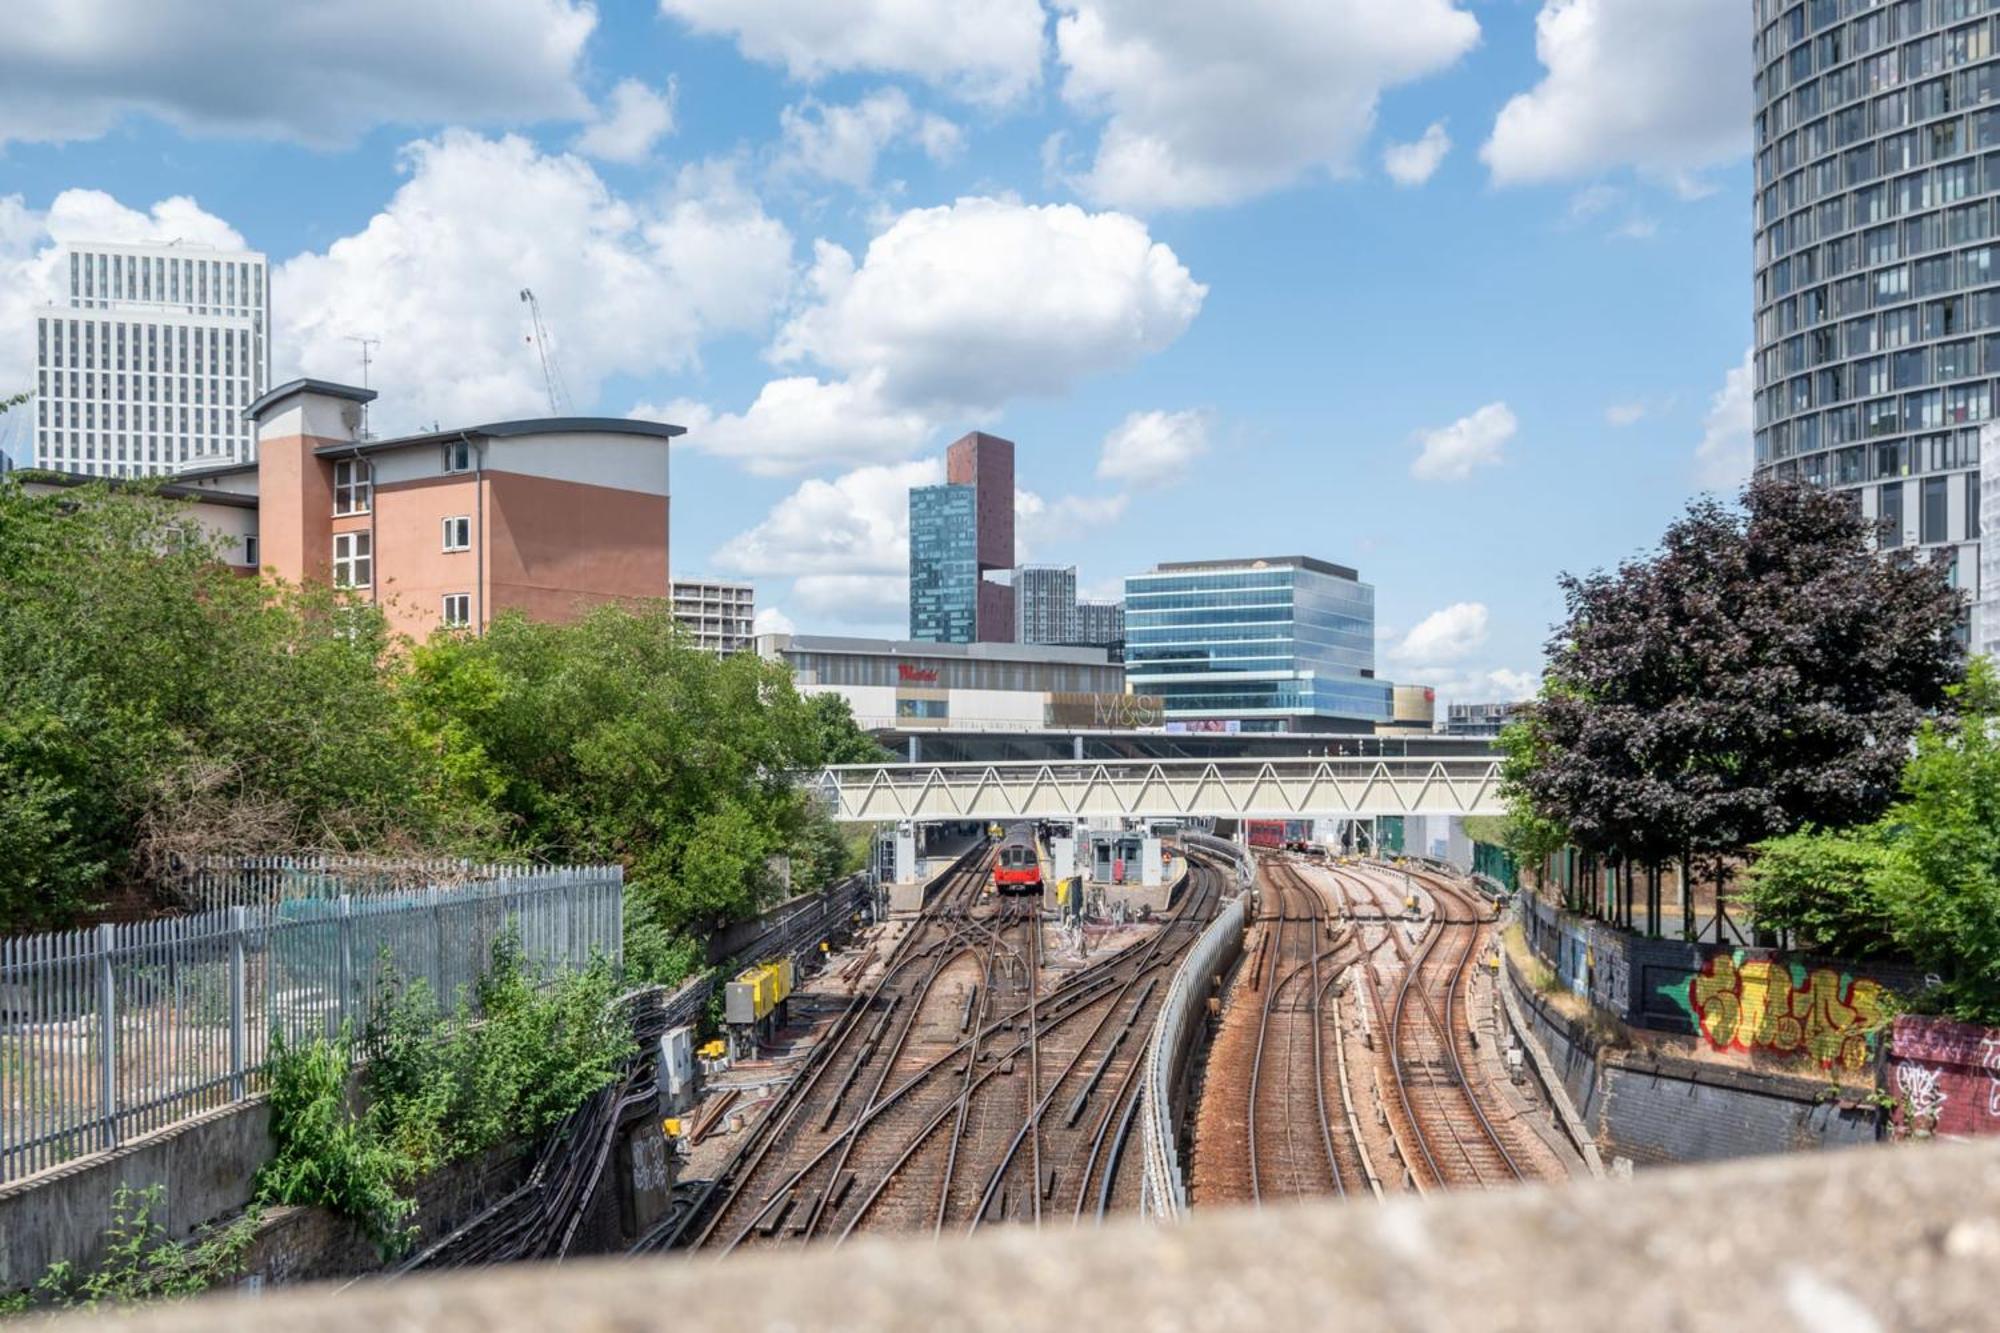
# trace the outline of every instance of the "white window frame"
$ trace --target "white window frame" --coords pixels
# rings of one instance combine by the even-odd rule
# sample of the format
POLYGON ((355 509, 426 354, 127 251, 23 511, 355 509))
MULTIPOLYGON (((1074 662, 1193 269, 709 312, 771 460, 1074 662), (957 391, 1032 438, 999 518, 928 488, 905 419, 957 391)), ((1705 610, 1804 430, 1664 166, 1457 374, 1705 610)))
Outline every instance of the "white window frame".
POLYGON ((461 439, 447 442, 442 445, 442 472, 446 474, 459 474, 472 471, 472 453, 469 441, 461 439))
POLYGON ((447 553, 470 551, 471 544, 470 516, 446 516, 442 521, 442 550, 447 553))
POLYGON ((244 539, 245 551, 245 564, 254 568, 259 567, 259 538, 257 534, 247 534, 244 539))
POLYGON ((372 508, 372 465, 367 459, 338 459, 334 465, 333 512, 335 516, 350 516, 370 513, 372 508))
POLYGON ((335 588, 364 589, 372 587, 372 534, 362 531, 335 534, 332 541, 333 551, 332 577, 335 588))
POLYGON ((470 594, 466 592, 445 594, 441 602, 441 624, 446 628, 468 628, 471 623, 471 609, 470 594), (454 616, 454 609, 459 613, 454 616))

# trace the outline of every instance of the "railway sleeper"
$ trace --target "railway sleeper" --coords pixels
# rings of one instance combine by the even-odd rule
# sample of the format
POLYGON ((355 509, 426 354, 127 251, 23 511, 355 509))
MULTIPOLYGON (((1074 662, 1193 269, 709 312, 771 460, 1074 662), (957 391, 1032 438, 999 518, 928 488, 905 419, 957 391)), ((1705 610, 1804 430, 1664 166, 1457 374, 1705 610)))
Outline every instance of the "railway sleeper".
POLYGON ((819 1191, 814 1191, 804 1197, 799 1208, 794 1209, 789 1233, 796 1236, 803 1236, 811 1225, 819 1199, 819 1191))
POLYGON ((1056 1166, 1050 1165, 1044 1173, 1041 1195, 1044 1201, 1051 1200, 1054 1196, 1058 1181, 1059 1172, 1056 1166))
POLYGON ((842 1206, 856 1179, 856 1173, 851 1170, 843 1170, 834 1179, 828 1190, 826 1206, 829 1210, 836 1210, 842 1206))
POLYGON ((1115 1056, 1125 1040, 1128 1029, 1119 1031, 1105 1051, 1100 1060, 1080 1091, 1071 1102, 1066 1115, 1065 1128, 1073 1128, 1081 1117, 1091 1096, 1103 1078, 1115 1056))
POLYGON ((762 1236, 769 1237, 774 1236, 781 1228, 787 1215, 791 1210, 796 1200, 796 1191, 787 1191, 765 1214, 760 1220, 757 1229, 762 1236))

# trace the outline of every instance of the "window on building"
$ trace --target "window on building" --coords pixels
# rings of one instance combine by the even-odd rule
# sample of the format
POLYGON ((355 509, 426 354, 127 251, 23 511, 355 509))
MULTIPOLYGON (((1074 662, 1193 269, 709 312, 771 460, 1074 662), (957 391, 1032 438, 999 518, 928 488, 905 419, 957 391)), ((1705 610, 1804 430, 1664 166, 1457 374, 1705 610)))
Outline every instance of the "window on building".
POLYGON ((1880 486, 1877 511, 1880 528, 1880 545, 1885 548, 1894 548, 1903 545, 1903 523, 1902 484, 1898 482, 1880 486))
POLYGON ((442 622, 445 627, 458 628, 468 626, 471 622, 469 593, 446 594, 442 600, 442 622))
POLYGON ((443 472, 448 473, 460 473, 470 471, 472 467, 470 446, 468 441, 462 439, 447 443, 443 447, 443 472))
POLYGON ((338 516, 369 513, 372 502, 372 464, 362 459, 338 460, 334 466, 334 514, 338 516))
POLYGON ((372 586, 372 543, 370 533, 337 533, 333 539, 333 582, 337 588, 363 588, 372 586))
POLYGON ((245 564, 252 567, 260 567, 260 549, 258 535, 253 534, 245 536, 245 564))
POLYGON ((1926 544, 1938 543, 1947 540, 1947 478, 1942 476, 1926 477, 1922 482, 1920 524, 1920 540, 1926 544))
POLYGON ((471 545, 470 534, 470 518, 466 516, 445 517, 442 521, 443 537, 443 550, 449 552, 469 550, 471 545))

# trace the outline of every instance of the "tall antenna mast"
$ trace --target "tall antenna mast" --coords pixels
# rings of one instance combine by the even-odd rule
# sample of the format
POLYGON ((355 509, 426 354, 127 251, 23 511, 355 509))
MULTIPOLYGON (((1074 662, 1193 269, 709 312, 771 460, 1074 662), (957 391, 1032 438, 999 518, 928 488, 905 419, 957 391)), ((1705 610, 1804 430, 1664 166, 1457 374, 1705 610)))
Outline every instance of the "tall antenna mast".
POLYGON ((550 341, 537 299, 531 289, 525 287, 519 290, 519 299, 529 307, 533 331, 531 339, 538 349, 551 415, 563 415, 568 398, 559 363, 550 341))
MULTIPOLYGON (((370 349, 380 345, 381 341, 379 337, 363 335, 345 335, 348 340, 357 342, 360 346, 362 385, 363 389, 370 388, 369 377, 372 358, 370 349)), ((361 434, 365 439, 369 434, 367 419, 368 404, 364 401, 361 405, 361 434)))

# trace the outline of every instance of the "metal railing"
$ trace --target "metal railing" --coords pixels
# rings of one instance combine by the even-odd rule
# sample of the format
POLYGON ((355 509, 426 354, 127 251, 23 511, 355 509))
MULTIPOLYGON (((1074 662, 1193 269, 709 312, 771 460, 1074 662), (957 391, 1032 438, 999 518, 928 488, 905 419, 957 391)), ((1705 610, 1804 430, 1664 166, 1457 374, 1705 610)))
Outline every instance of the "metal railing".
POLYGON ((1140 1113, 1142 1156, 1142 1216, 1179 1221, 1187 1212, 1186 1180, 1178 1155, 1178 1101, 1185 1086, 1187 1066, 1206 1013, 1210 978, 1226 971, 1241 948, 1245 929, 1245 899, 1239 895, 1225 906, 1194 945, 1176 973, 1160 1009, 1147 1047, 1140 1113))
POLYGON ((529 966, 544 973, 586 965, 594 956, 622 962, 622 869, 611 866, 549 869, 471 886, 279 901, 167 919, 0 941, 0 1184, 103 1150, 259 1092, 273 1035, 293 1043, 338 1032, 343 1022, 361 1026, 391 978, 424 979, 446 1005, 481 975, 498 940, 513 930, 529 966))
POLYGON ((1501 814, 1498 758, 1475 757, 1030 761, 844 765, 827 768, 806 780, 839 821, 1038 819, 1097 815, 1180 819, 1199 816, 1285 818, 1320 815, 1501 814))

